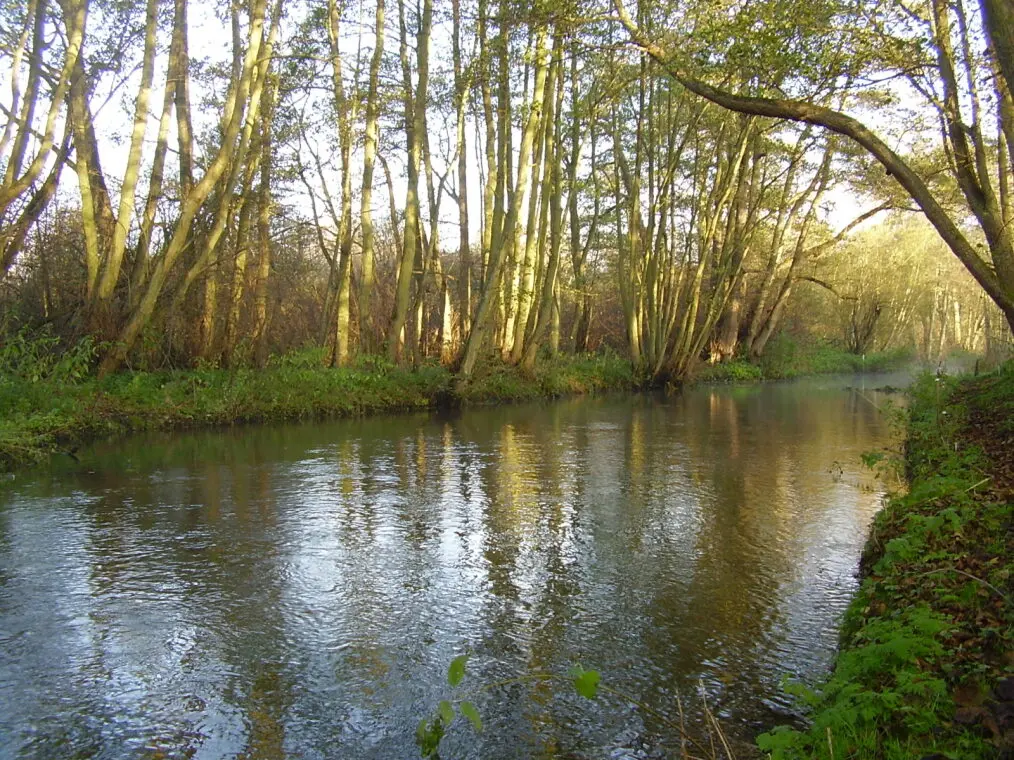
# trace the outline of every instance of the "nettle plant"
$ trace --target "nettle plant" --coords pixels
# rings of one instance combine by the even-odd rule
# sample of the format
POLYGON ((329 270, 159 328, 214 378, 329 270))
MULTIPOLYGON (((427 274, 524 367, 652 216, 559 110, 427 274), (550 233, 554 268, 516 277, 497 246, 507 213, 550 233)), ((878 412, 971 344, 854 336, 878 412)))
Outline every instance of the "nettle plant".
MULTIPOLYGON (((523 682, 550 682, 575 691, 583 698, 594 699, 601 693, 609 695, 662 723, 681 737, 683 759, 694 757, 709 760, 734 757, 734 753, 714 713, 709 709, 703 683, 700 686, 704 722, 701 727, 703 738, 690 735, 684 722, 683 706, 677 694, 676 701, 680 717, 676 720, 627 693, 604 684, 598 671, 575 665, 564 675, 554 673, 536 672, 513 677, 480 686, 477 691, 483 692, 523 682)), ((415 740, 423 758, 439 758, 439 746, 447 730, 459 715, 469 721, 476 732, 482 732, 483 723, 479 712, 474 703, 466 699, 444 699, 439 702, 431 715, 422 719, 417 727, 415 740)), ((448 667, 447 680, 452 689, 457 689, 465 676, 469 654, 463 654, 453 659, 448 667)))
MULTIPOLYGON (((415 741, 423 758, 439 758, 439 746, 447 730, 459 715, 469 721, 476 733, 481 733, 483 725, 480 713, 473 702, 465 699, 444 699, 439 702, 435 710, 430 716, 422 718, 416 730, 415 741)), ((504 680, 481 687, 479 691, 487 691, 493 688, 526 681, 568 681, 580 696, 593 700, 598 694, 601 678, 597 671, 575 666, 570 669, 567 678, 547 673, 535 673, 504 680)), ((464 678, 469 654, 463 654, 453 658, 447 670, 447 682, 453 688, 457 688, 464 678)))

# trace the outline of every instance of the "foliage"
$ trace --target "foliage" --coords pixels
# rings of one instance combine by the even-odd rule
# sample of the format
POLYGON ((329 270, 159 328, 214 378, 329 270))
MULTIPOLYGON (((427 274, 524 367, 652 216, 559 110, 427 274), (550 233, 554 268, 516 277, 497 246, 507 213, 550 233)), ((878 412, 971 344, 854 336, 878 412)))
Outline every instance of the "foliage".
POLYGON ((274 367, 294 367, 305 368, 324 367, 327 363, 327 351, 325 347, 310 344, 302 349, 296 349, 283 354, 270 357, 268 365, 274 367))
POLYGON ((37 331, 25 326, 13 334, 5 336, 0 348, 0 382, 15 380, 33 383, 42 382, 79 383, 88 376, 97 352, 95 341, 89 335, 69 347, 64 346, 60 338, 54 334, 49 325, 37 331))
POLYGON ((600 674, 594 670, 586 670, 580 666, 575 666, 570 669, 569 674, 572 680, 577 693, 586 698, 591 699, 596 698, 601 679, 600 674))
POLYGON ((477 367, 470 382, 461 391, 462 400, 469 403, 489 403, 529 401, 547 397, 552 398, 575 394, 586 394, 619 390, 632 390, 638 386, 629 361, 614 353, 562 356, 539 363, 532 374, 527 374, 520 368, 495 359, 490 359, 477 367))
POLYGON ((695 379, 706 382, 728 382, 733 383, 758 382, 764 379, 763 373, 760 366, 743 359, 736 359, 729 362, 706 365, 697 374, 695 379))
MULTIPOLYGON (((925 220, 906 215, 895 215, 883 223, 858 232, 842 243, 840 254, 814 261, 812 281, 805 281, 792 309, 796 322, 809 333, 833 337, 857 354, 912 345, 921 360, 938 363, 950 348, 980 355, 990 347, 982 319, 991 306, 982 299, 980 288, 925 220)), ((993 320, 1003 322, 998 314, 993 320)))
MULTIPOLYGON (((439 702, 434 714, 430 717, 421 719, 416 731, 416 743, 423 758, 438 757, 439 745, 447 729, 453 722, 457 713, 466 719, 477 733, 482 732, 482 721, 478 710, 472 702, 465 700, 454 702, 445 699, 439 702)), ((465 676, 468 654, 456 656, 450 663, 447 673, 447 681, 452 688, 457 687, 465 676)))
POLYGON ((771 379, 786 379, 803 375, 826 374, 843 374, 861 372, 879 372, 903 366, 912 360, 911 352, 904 348, 862 355, 856 355, 840 348, 829 342, 820 340, 810 343, 799 341, 784 332, 771 341, 764 355, 759 361, 764 377, 771 379))
POLYGON ((770 341, 763 356, 753 361, 742 359, 702 367, 695 376, 696 380, 707 382, 754 382, 764 380, 789 379, 802 376, 826 374, 848 374, 860 372, 884 372, 901 367, 912 362, 911 352, 904 348, 864 355, 855 355, 826 341, 799 339, 782 332, 770 341))
POLYGON ((207 366, 188 371, 126 372, 98 380, 83 371, 94 354, 90 341, 62 354, 53 353, 55 338, 11 341, 0 352, 0 470, 31 463, 53 452, 71 450, 92 437, 142 430, 203 427, 267 421, 313 419, 428 408, 455 403, 499 403, 633 388, 629 363, 617 356, 588 356, 547 361, 540 365, 532 378, 514 367, 495 365, 460 398, 454 394, 451 371, 436 363, 424 363, 412 369, 398 367, 384 358, 362 357, 354 368, 323 367, 324 352, 307 348, 273 360, 267 368, 228 370, 207 366))
POLYGON ((993 376, 971 380, 926 375, 913 386, 905 464, 910 481, 909 493, 895 497, 875 520, 862 562, 865 579, 844 620, 841 651, 830 679, 815 690, 792 687, 810 711, 811 723, 805 731, 781 727, 760 736, 757 744, 774 758, 912 758, 939 754, 941 758, 994 756, 1002 744, 1002 720, 993 715, 989 696, 1000 681, 1013 673, 1004 656, 1014 644, 1014 602, 1009 592, 1014 564, 1009 527, 1012 516, 1005 462, 1010 458, 1012 437, 983 437, 973 410, 989 408, 994 414, 1014 409, 1014 368, 1009 366, 993 376))
MULTIPOLYGON (((666 724, 682 737, 684 758, 705 758, 732 757, 727 741, 717 721, 705 702, 704 709, 707 720, 706 730, 708 737, 703 742, 686 733, 680 704, 680 719, 676 721, 630 695, 602 683, 601 674, 597 671, 574 664, 565 676, 544 672, 533 672, 478 687, 476 692, 484 692, 518 683, 529 682, 548 683, 571 688, 584 699, 595 700, 601 693, 605 693, 666 724)), ((465 699, 441 699, 430 716, 421 719, 415 734, 416 744, 423 758, 439 758, 439 745, 458 714, 468 720, 475 732, 481 732, 483 725, 478 709, 473 702, 465 699)), ((469 655, 463 654, 454 658, 448 667, 447 680, 451 689, 457 689, 464 678, 469 655)))

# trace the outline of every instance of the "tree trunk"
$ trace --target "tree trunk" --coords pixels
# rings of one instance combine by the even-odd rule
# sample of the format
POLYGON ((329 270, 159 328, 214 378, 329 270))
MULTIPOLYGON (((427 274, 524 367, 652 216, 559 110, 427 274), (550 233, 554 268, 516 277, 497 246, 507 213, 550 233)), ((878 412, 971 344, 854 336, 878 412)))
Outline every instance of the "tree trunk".
MULTIPOLYGON (((524 186, 528 181, 531 166, 533 146, 540 124, 547 74, 546 49, 546 28, 540 26, 536 32, 535 55, 535 82, 531 107, 526 121, 519 153, 517 178, 513 196, 504 221, 504 228, 501 240, 512 240, 520 212, 524 186)), ((462 363, 459 373, 459 386, 467 382, 471 375, 483 344, 489 332, 492 309, 497 295, 497 287, 504 264, 505 245, 495 246, 491 252, 487 276, 472 329, 465 347, 462 363)))
MULTIPOLYGON (((404 114, 408 156, 408 177, 406 193, 405 222, 402 254, 398 272, 395 309, 388 341, 388 354, 392 361, 402 361, 404 357, 404 333, 412 303, 411 294, 419 237, 420 208, 418 186, 421 157, 421 134, 425 127, 425 111, 427 98, 427 83, 424 70, 419 72, 418 91, 413 92, 410 66, 408 56, 408 41, 405 15, 404 0, 399 0, 400 55, 402 64, 404 95, 404 114)), ((417 38, 417 60, 428 60, 428 50, 432 9, 432 0, 425 0, 417 38)))
MULTIPOLYGON (((465 134, 466 118, 470 80, 463 72, 460 35, 462 20, 459 0, 452 0, 453 44, 452 50, 454 74, 456 117, 457 195, 459 237, 458 310, 458 334, 460 342, 466 340, 471 322, 471 254, 469 238, 469 220, 467 190, 467 147, 465 134)), ((452 357, 442 357, 448 363, 452 357)))
POLYGON ((263 117, 261 123, 261 146, 260 179, 257 197, 258 208, 257 237, 258 263, 254 293, 252 336, 254 347, 254 360, 257 367, 266 367, 268 356, 268 329, 269 325, 268 288, 271 269, 272 253, 270 234, 270 223, 272 208, 271 186, 272 170, 272 146, 271 135, 275 106, 275 94, 277 86, 273 78, 268 82, 264 100, 263 117))
POLYGON ((230 114, 219 150, 212 156, 204 175, 182 199, 178 222, 164 252, 153 270, 144 294, 119 334, 118 338, 100 364, 100 375, 105 375, 117 369, 125 359, 143 329, 152 318, 164 285, 174 265, 191 241, 191 226, 204 202, 226 173, 233 158, 235 143, 241 129, 243 108, 238 108, 236 104, 245 104, 250 113, 259 114, 263 85, 280 22, 280 14, 277 0, 269 33, 265 34, 264 26, 266 15, 265 0, 254 0, 249 24, 247 50, 243 59, 242 74, 229 93, 224 111, 230 114))

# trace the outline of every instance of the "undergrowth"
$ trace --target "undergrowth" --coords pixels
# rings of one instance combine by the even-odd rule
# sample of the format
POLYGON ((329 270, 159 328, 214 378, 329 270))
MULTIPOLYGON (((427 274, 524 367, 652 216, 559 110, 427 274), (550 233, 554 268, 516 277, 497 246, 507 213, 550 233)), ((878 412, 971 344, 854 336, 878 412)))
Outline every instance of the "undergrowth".
POLYGON ((272 358, 267 368, 229 370, 208 366, 190 370, 119 373, 98 381, 93 372, 97 349, 90 341, 64 348, 50 334, 21 332, 0 346, 0 471, 31 464, 56 451, 72 452, 84 442, 100 437, 146 430, 222 426, 240 423, 315 419, 423 409, 448 404, 502 403, 633 388, 633 378, 628 362, 617 356, 560 357, 542 362, 531 377, 515 367, 490 361, 478 368, 474 380, 459 398, 453 390, 453 376, 448 368, 428 363, 411 369, 398 367, 382 357, 367 356, 346 368, 326 368, 324 350, 308 349, 272 358))
POLYGON ((845 617, 839 655, 830 678, 818 688, 790 687, 808 709, 811 723, 807 731, 781 727, 759 737, 757 744, 774 758, 986 758, 1010 751, 1012 705, 1010 689, 1014 675, 1014 608, 1010 489, 999 476, 1010 457, 1012 438, 983 438, 969 411, 989 407, 1002 415, 1014 409, 1014 369, 1010 365, 989 379, 959 381, 949 378, 925 377, 913 386, 905 460, 910 487, 906 494, 893 498, 875 520, 861 565, 865 578, 845 617))
POLYGON ((709 382, 753 382, 765 380, 789 379, 804 376, 826 374, 845 374, 863 372, 881 372, 899 368, 912 362, 912 352, 907 349, 902 349, 858 355, 846 351, 830 343, 821 341, 812 343, 799 341, 787 335, 778 335, 770 341, 762 357, 752 360, 738 358, 730 362, 702 366, 696 376, 697 380, 709 382))
POLYGON ((490 404, 533 400, 610 391, 627 391, 635 389, 638 385, 629 361, 615 354, 585 354, 581 355, 561 355, 537 365, 531 375, 517 367, 491 358, 476 369, 471 380, 461 392, 461 398, 464 402, 476 404, 490 404))

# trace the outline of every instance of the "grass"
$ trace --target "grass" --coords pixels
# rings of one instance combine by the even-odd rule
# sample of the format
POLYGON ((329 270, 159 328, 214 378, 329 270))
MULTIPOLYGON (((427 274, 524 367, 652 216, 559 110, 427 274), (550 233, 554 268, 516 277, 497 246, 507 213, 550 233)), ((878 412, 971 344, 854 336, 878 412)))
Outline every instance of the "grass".
POLYGON ((100 381, 89 372, 95 352, 90 342, 60 353, 45 339, 9 341, 0 351, 0 471, 32 464, 57 451, 71 451, 89 440, 147 430, 225 426, 240 423, 331 418, 424 409, 443 405, 501 403, 634 388, 629 363, 617 356, 560 357, 543 362, 531 377, 514 367, 492 361, 480 367, 462 396, 455 395, 451 371, 434 363, 411 369, 399 368, 378 357, 364 357, 353 367, 337 369, 322 367, 323 353, 313 349, 275 358, 270 366, 262 370, 203 368, 181 371, 119 373, 100 381))
POLYGON ((913 387, 904 464, 910 485, 908 493, 893 498, 875 520, 862 562, 863 582, 846 614, 838 659, 828 681, 815 689, 792 687, 811 712, 807 731, 781 727, 758 738, 758 745, 773 758, 987 758, 1011 752, 1014 631, 1014 539, 1011 532, 1014 455, 1014 366, 1008 365, 991 376, 974 379, 924 378, 913 387))
POLYGON ((537 365, 533 375, 527 375, 517 367, 495 360, 490 360, 476 369, 470 382, 461 393, 461 401, 470 404, 494 404, 606 392, 634 390, 638 385, 629 361, 615 354, 585 354, 575 356, 561 355, 550 361, 545 361, 537 365))
POLYGON ((906 349, 872 353, 862 356, 850 353, 827 342, 810 343, 797 341, 790 336, 782 334, 771 340, 763 356, 755 360, 737 359, 731 362, 704 366, 696 375, 695 380, 707 382, 756 382, 766 380, 776 380, 823 374, 846 374, 860 372, 879 372, 893 370, 912 362, 912 353, 906 349))

